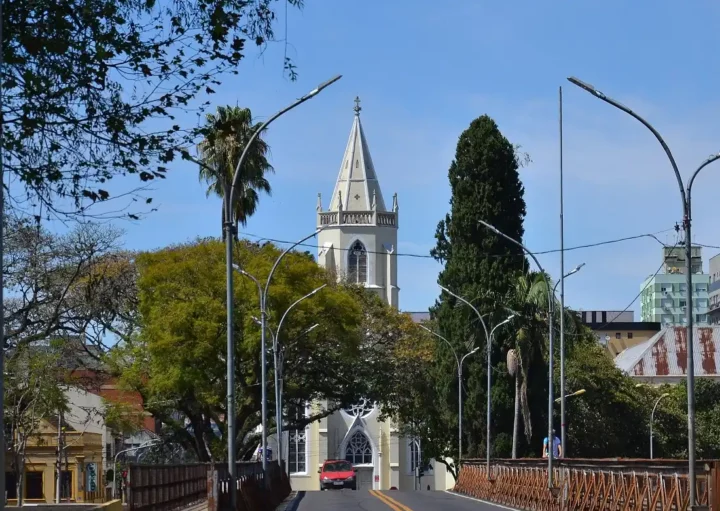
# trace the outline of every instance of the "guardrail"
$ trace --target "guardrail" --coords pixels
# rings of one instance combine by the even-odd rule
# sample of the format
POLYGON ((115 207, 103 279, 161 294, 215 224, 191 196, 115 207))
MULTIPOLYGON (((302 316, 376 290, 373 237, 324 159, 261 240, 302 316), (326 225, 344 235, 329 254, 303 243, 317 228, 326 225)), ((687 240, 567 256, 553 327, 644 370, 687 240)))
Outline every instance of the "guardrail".
MULTIPOLYGON (((237 463, 237 480, 234 486, 236 492, 237 506, 234 511, 272 511, 289 495, 291 490, 288 477, 275 462, 269 463, 267 469, 267 480, 263 479, 262 462, 237 463)), ((233 487, 226 465, 217 465, 213 474, 213 486, 215 490, 212 497, 208 499, 208 511, 233 511, 230 503, 230 493, 233 487)))
POLYGON ((176 509, 208 499, 208 475, 209 465, 205 464, 175 465, 148 465, 130 464, 128 468, 127 499, 128 508, 132 511, 142 511, 146 510, 161 511, 167 511, 176 509))
MULTIPOLYGON (((485 460, 464 460, 454 490, 459 493, 520 510, 554 511, 581 510, 619 510, 687 511, 689 502, 689 488, 687 474, 687 461, 677 460, 599 459, 575 459, 557 460, 552 471, 556 487, 551 491, 548 487, 547 459, 491 460, 489 479, 485 460)), ((698 504, 712 511, 720 511, 720 463, 714 461, 698 462, 696 469, 696 493, 698 504)))

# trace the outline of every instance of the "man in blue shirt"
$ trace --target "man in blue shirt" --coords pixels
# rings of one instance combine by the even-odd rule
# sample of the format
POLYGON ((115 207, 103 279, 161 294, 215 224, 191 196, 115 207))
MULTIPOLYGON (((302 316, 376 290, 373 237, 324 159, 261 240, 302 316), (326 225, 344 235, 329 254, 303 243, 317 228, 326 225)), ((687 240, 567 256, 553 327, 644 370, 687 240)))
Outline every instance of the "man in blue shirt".
MULTIPOLYGON (((557 437, 554 428, 552 432, 553 438, 553 458, 562 458, 562 453, 561 440, 557 437)), ((548 455, 548 439, 546 436, 543 441, 543 450, 542 457, 547 459, 548 455)))

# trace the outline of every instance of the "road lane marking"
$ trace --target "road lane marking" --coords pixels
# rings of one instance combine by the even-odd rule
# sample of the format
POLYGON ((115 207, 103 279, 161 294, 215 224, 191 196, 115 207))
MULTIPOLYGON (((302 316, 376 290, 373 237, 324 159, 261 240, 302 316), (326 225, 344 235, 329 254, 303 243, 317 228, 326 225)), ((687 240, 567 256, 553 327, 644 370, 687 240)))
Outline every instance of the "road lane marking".
POLYGON ((399 502, 393 499, 387 495, 380 492, 376 490, 370 490, 370 493, 389 506, 394 511, 412 511, 411 509, 399 502))
POLYGON ((462 494, 451 490, 445 490, 445 493, 458 497, 489 505, 500 509, 504 509, 510 511, 516 511, 516 509, 499 504, 486 500, 480 499, 462 494))

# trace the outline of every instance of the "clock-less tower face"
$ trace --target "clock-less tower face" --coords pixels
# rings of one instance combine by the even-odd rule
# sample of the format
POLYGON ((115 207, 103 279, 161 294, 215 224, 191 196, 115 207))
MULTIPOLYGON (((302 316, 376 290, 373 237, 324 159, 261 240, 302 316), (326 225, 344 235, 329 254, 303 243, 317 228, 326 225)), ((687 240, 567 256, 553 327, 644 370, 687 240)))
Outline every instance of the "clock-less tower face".
POLYGON ((387 209, 360 118, 360 103, 356 97, 355 113, 350 134, 328 209, 323 211, 321 196, 318 196, 317 213, 317 227, 324 229, 318 234, 319 247, 318 262, 326 268, 335 272, 338 277, 374 290, 388 303, 397 308, 399 304, 399 289, 397 285, 397 248, 398 214, 397 195, 393 195, 392 206, 387 209))

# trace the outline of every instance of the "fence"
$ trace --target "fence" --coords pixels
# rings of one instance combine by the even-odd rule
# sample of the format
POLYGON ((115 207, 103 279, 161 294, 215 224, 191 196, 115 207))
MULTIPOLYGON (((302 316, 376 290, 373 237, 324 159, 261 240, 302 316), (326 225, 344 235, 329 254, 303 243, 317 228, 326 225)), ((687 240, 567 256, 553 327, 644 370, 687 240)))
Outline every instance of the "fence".
POLYGON ((145 465, 131 464, 128 468, 128 481, 126 489, 128 506, 131 511, 142 511, 146 510, 161 511, 167 511, 180 508, 207 499, 208 495, 208 474, 209 466, 205 464, 179 465, 145 465))
MULTIPOLYGON (((276 463, 268 463, 267 482, 263 479, 262 462, 250 462, 237 464, 237 481, 235 485, 237 504, 235 511, 272 511, 288 496, 291 490, 288 477, 276 463)), ((233 487, 226 465, 217 465, 212 476, 215 490, 208 502, 208 511, 233 511, 230 502, 230 493, 233 487)))
MULTIPOLYGON (((579 510, 621 510, 687 511, 689 501, 689 489, 687 473, 687 461, 677 460, 640 460, 620 459, 590 460, 580 459, 558 460, 553 468, 554 490, 548 489, 547 460, 523 459, 519 460, 493 460, 490 467, 491 477, 487 477, 485 460, 464 460, 454 491, 520 510, 554 511, 579 510)), ((696 469, 696 495, 699 505, 706 506, 712 511, 720 511, 720 463, 712 462, 698 462, 696 469)))

